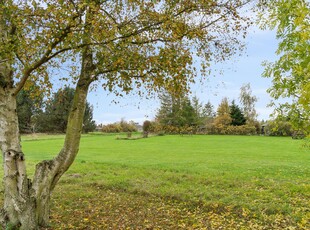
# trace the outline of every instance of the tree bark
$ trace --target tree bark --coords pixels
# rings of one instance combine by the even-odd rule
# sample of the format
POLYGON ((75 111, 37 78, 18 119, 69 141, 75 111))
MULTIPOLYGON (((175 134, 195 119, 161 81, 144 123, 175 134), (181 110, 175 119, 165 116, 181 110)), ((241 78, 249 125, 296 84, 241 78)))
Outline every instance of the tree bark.
POLYGON ((57 183, 61 177, 69 168, 73 162, 78 152, 82 130, 83 121, 86 104, 86 100, 90 82, 91 84, 92 60, 92 54, 85 51, 83 57, 82 71, 78 82, 76 88, 72 106, 69 115, 64 146, 60 152, 53 160, 41 162, 37 165, 33 181, 33 188, 35 192, 37 210, 37 218, 39 226, 43 226, 47 225, 49 218, 49 206, 50 196, 57 183))
MULTIPOLYGON (((36 230, 43 226, 47 226, 49 219, 50 201, 51 193, 61 177, 69 168, 73 162, 78 152, 81 135, 87 95, 90 83, 92 82, 93 62, 91 48, 85 47, 82 53, 82 67, 78 83, 77 84, 73 102, 69 115, 64 145, 60 152, 54 159, 40 162, 36 167, 33 182, 27 178, 25 159, 21 146, 16 108, 16 89, 13 82, 13 70, 12 65, 13 55, 10 53, 3 55, 1 52, 0 59, 5 61, 0 62, 0 148, 3 155, 4 176, 3 180, 4 184, 4 206, 0 213, 1 216, 0 221, 4 229, 36 230)), ((0 15, 0 40, 5 41, 7 40, 8 29, 6 25, 4 15, 0 15)), ((0 6, 4 3, 0 0, 0 6)))
MULTIPOLYGON (((6 87, 0 87, 0 144, 3 155, 4 179, 3 177, 4 191, 4 207, 5 215, 4 219, 7 224, 14 226, 21 225, 21 222, 27 222, 27 226, 33 225, 35 221, 31 214, 29 213, 34 204, 30 195, 30 182, 27 178, 24 153, 23 155, 21 148, 18 125, 18 119, 16 111, 16 98, 12 93, 12 88, 8 86, 6 87), (29 218, 23 218, 26 214, 29 218)), ((2 77, 4 72, 2 70, 2 77)))
POLYGON ((16 107, 16 98, 12 78, 12 72, 10 66, 7 62, 0 63, 0 147, 3 155, 4 177, 4 209, 0 212, 3 216, 0 220, 5 228, 9 227, 29 230, 33 229, 37 229, 41 226, 47 226, 49 218, 49 206, 51 193, 62 175, 66 172, 73 162, 78 152, 82 129, 84 113, 86 105, 86 99, 91 78, 92 68, 92 55, 90 51, 85 49, 83 56, 82 71, 77 85, 71 110, 69 115, 66 136, 63 148, 58 155, 52 160, 40 162, 36 167, 33 183, 27 178, 25 161, 25 157, 21 148, 16 107))
POLYGON ((18 120, 16 110, 16 98, 12 93, 12 89, 7 88, 5 89, 0 87, 0 144, 3 155, 4 173, 4 217, 5 227, 10 226, 18 227, 21 229, 36 229, 40 226, 47 226, 49 218, 49 211, 50 195, 60 178, 68 169, 73 162, 78 152, 86 103, 86 99, 90 81, 85 80, 85 78, 81 78, 77 85, 74 100, 68 120, 68 125, 64 145, 57 157, 49 161, 43 161, 37 165, 33 181, 33 185, 27 178, 24 153, 22 153, 19 135, 18 124, 18 120))

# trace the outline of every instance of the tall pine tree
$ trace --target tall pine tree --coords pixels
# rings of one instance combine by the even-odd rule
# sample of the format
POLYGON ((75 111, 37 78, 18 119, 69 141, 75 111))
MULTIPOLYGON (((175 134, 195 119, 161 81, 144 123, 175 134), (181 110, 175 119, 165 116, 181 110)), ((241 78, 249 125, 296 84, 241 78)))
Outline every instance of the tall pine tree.
POLYGON ((42 114, 42 110, 43 96, 41 95, 37 95, 33 93, 36 89, 35 85, 28 90, 21 90, 17 96, 17 113, 19 122, 19 126, 20 132, 25 133, 36 132, 36 127, 40 124, 37 124, 36 118, 42 114))
POLYGON ((230 116, 232 120, 231 123, 231 125, 236 126, 240 126, 245 124, 246 122, 246 117, 245 119, 244 115, 238 105, 236 105, 234 100, 233 100, 231 105, 230 106, 230 116))
MULTIPOLYGON (((68 118, 70 109, 73 101, 74 95, 74 89, 67 86, 66 87, 57 91, 50 100, 46 102, 46 106, 45 111, 39 119, 41 124, 40 128, 42 132, 58 132, 63 133, 66 131, 68 118)), ((95 122, 93 119, 93 109, 91 105, 87 102, 86 104, 85 113, 83 121, 83 132, 89 132, 95 130, 95 122)))
POLYGON ((164 91, 159 97, 161 101, 161 105, 158 111, 156 116, 156 120, 161 124, 165 126, 168 125, 179 127, 190 126, 197 125, 198 119, 197 112, 193 106, 189 98, 185 95, 179 95, 177 97, 164 91))

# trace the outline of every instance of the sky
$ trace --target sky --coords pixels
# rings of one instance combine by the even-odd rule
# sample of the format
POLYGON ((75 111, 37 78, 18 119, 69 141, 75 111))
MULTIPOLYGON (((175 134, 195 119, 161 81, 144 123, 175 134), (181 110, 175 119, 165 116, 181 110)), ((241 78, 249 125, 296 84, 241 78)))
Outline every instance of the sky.
MULTIPOLYGON (((223 74, 209 76, 203 84, 199 82, 192 86, 192 96, 196 95, 203 104, 209 101, 214 105, 215 110, 223 97, 227 97, 230 101, 234 100, 239 103, 239 95, 241 86, 245 84, 250 83, 252 91, 252 95, 255 95, 258 99, 256 106, 259 120, 267 120, 274 109, 267 106, 270 102, 271 98, 266 91, 271 85, 271 79, 261 77, 264 69, 262 65, 262 61, 274 61, 276 58, 275 52, 278 44, 274 31, 262 31, 255 27, 251 29, 246 40, 246 45, 247 49, 241 57, 235 57, 230 60, 211 67, 213 69, 223 69, 223 74)), ((129 95, 122 98, 118 98, 118 104, 112 102, 117 97, 98 88, 96 91, 91 91, 88 97, 88 101, 94 106, 93 117, 97 124, 105 124, 117 122, 124 118, 127 121, 133 121, 141 124, 146 120, 151 120, 155 118, 156 112, 160 106, 160 100, 155 98, 148 100, 137 96, 129 95)))

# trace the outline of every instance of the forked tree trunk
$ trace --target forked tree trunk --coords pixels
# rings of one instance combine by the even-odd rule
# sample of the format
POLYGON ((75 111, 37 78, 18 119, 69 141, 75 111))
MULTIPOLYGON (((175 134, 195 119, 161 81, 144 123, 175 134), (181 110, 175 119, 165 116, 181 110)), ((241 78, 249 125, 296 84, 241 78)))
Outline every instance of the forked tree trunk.
POLYGON ((4 176, 4 199, 3 222, 6 228, 12 226, 22 229, 37 229, 38 227, 47 225, 49 218, 49 205, 51 193, 62 175, 70 166, 74 160, 78 151, 82 129, 82 125, 88 88, 89 83, 80 81, 77 87, 72 108, 69 116, 66 136, 64 146, 58 155, 53 160, 40 162, 36 167, 33 183, 27 178, 24 155, 21 150, 16 109, 16 100, 11 91, 0 88, 0 140, 1 150, 3 154, 4 176))
POLYGON ((63 147, 60 152, 54 159, 47 161, 43 161, 36 166, 34 177, 32 182, 27 178, 25 161, 25 157, 21 148, 16 107, 16 95, 14 95, 14 88, 12 82, 6 80, 10 79, 11 72, 9 66, 4 64, 0 66, 0 83, 0 147, 3 154, 4 178, 4 207, 1 213, 1 221, 5 229, 10 228, 16 228, 28 230, 37 229, 41 226, 47 226, 49 218, 49 206, 51 193, 62 175, 66 172, 73 162, 78 152, 86 103, 86 99, 91 78, 92 68, 92 56, 91 52, 85 49, 83 56, 82 68, 80 78, 77 84, 75 94, 69 115, 65 141, 63 147))
MULTIPOLYGON (((4 179, 4 206, 0 213, 0 221, 4 229, 11 229, 34 230, 40 227, 48 225, 50 207, 49 206, 51 193, 62 175, 66 172, 73 162, 78 152, 82 129, 83 119, 86 105, 86 101, 89 85, 92 81, 93 66, 91 49, 87 46, 82 53, 82 64, 81 73, 77 85, 71 109, 69 115, 65 141, 63 147, 59 153, 54 159, 47 161, 43 161, 36 166, 34 177, 32 181, 27 178, 26 170, 25 157, 21 148, 18 124, 18 118, 16 110, 16 90, 13 83, 13 64, 10 60, 14 59, 11 53, 1 54, 0 71, 0 148, 3 155, 4 179)), ((6 41, 9 29, 6 23, 6 15, 0 15, 0 40, 6 41)), ((5 2, 0 0, 0 6, 5 2)))

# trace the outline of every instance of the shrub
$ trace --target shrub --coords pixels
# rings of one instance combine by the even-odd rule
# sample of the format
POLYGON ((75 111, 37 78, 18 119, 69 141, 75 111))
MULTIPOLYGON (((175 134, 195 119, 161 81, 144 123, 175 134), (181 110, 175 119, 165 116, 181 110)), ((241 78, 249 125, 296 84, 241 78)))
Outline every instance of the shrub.
POLYGON ((272 120, 273 121, 268 121, 268 123, 266 127, 265 128, 265 132, 267 135, 274 136, 290 136, 292 135, 294 131, 292 126, 290 122, 286 121, 272 120))
POLYGON ((229 135, 253 135, 257 134, 257 131, 255 126, 251 125, 231 126, 233 125, 227 126, 225 126, 221 124, 218 124, 214 126, 214 134, 229 135))
POLYGON ((166 126, 162 126, 164 132, 170 134, 179 134, 180 132, 180 131, 179 127, 174 126, 170 125, 164 125, 166 126))
POLYGON ((120 124, 121 130, 121 132, 136 132, 137 130, 135 123, 133 121, 129 122, 128 122, 123 119, 122 119, 119 124, 120 124))
POLYGON ((150 132, 150 131, 152 127, 150 126, 152 126, 152 122, 148 120, 146 120, 145 122, 144 120, 143 126, 144 127, 142 127, 144 132, 150 132))
POLYGON ((129 132, 136 132, 137 130, 137 129, 134 123, 132 122, 129 123, 123 120, 120 121, 122 122, 115 123, 104 125, 102 127, 102 132, 109 133, 129 132))

